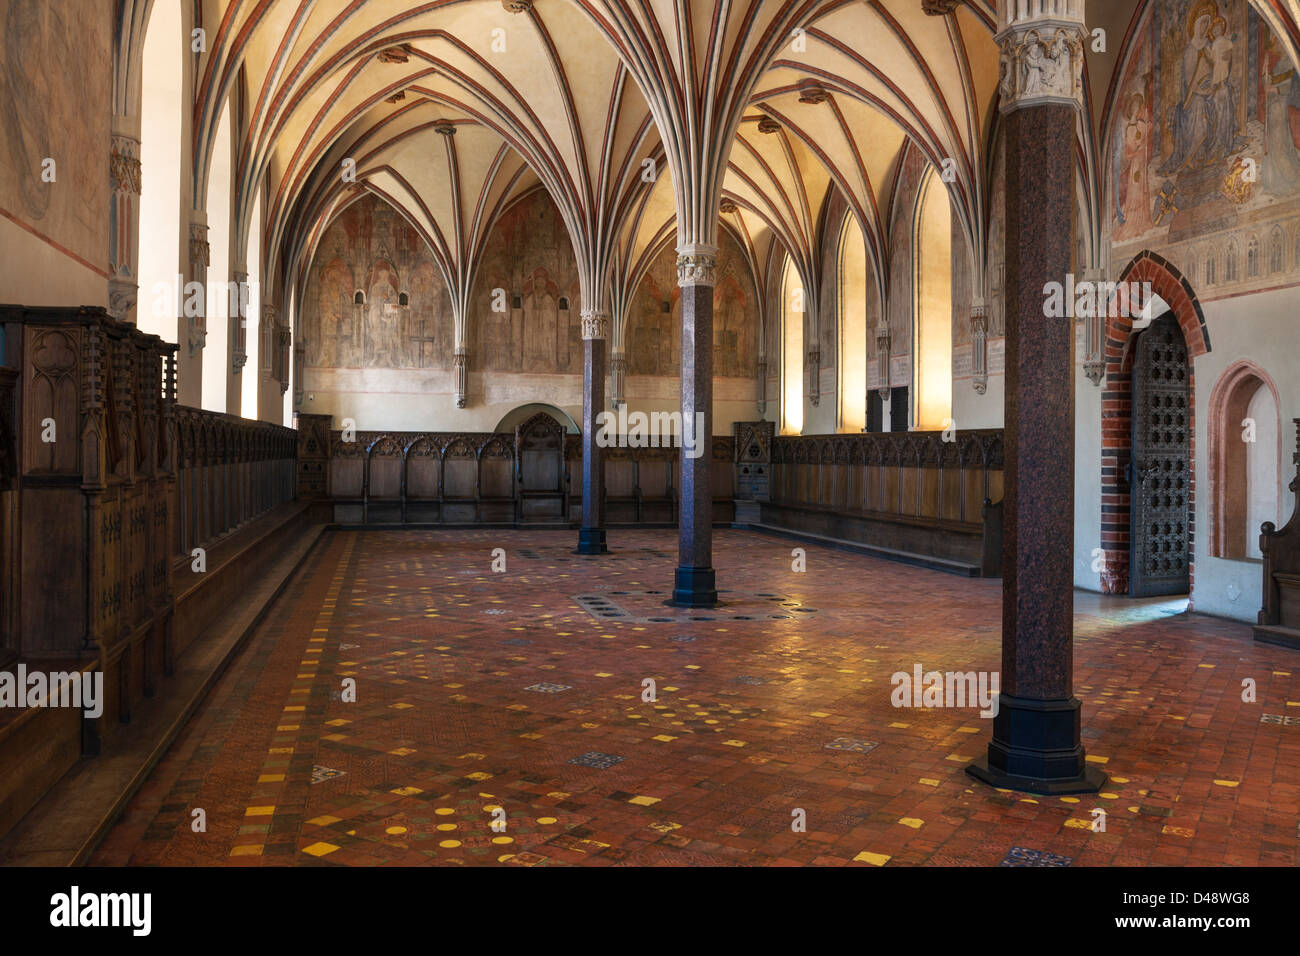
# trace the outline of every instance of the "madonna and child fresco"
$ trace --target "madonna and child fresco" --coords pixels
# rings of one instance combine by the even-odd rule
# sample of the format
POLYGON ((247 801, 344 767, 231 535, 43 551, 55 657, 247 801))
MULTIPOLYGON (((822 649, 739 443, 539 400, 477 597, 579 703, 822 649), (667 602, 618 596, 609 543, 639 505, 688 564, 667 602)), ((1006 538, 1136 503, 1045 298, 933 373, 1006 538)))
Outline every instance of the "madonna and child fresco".
POLYGON ((1300 85, 1295 70, 1268 27, 1245 0, 1175 0, 1153 4, 1136 36, 1115 108, 1111 140, 1113 243, 1126 244, 1155 233, 1168 242, 1224 230, 1255 219, 1254 211, 1296 199, 1300 175, 1300 85))

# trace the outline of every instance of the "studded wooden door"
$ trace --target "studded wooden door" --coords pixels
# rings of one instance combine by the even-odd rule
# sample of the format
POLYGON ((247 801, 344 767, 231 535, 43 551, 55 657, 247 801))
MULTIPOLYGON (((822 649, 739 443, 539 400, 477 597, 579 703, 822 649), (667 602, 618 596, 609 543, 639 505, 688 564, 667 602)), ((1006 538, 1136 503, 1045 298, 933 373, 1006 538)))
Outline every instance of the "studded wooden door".
POLYGON ((1130 593, 1135 597, 1189 593, 1190 513, 1189 509, 1191 420, 1189 405, 1189 370, 1186 344, 1173 313, 1167 313, 1139 335, 1132 371, 1132 419, 1130 593))

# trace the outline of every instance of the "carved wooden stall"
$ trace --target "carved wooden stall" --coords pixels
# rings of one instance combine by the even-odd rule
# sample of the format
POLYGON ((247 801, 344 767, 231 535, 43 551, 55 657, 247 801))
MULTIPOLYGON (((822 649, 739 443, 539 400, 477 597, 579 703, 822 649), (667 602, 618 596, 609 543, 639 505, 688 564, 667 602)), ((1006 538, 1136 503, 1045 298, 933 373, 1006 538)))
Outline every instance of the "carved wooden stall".
POLYGON ((189 634, 239 598, 248 562, 231 561, 244 569, 228 577, 189 572, 192 547, 221 547, 237 530, 294 497, 296 435, 289 429, 176 406, 176 346, 111 318, 103 308, 44 308, 0 306, 3 331, 0 377, 0 667, 26 666, 29 672, 103 674, 102 712, 95 718, 76 707, 32 706, 0 709, 0 835, 9 829, 81 756, 111 749, 141 699, 162 691, 189 634))
POLYGON ((998 576, 1001 546, 1002 430, 974 430, 954 433, 950 442, 939 432, 902 432, 800 436, 773 436, 770 423, 740 423, 736 426, 738 439, 737 480, 750 496, 738 506, 742 514, 751 516, 748 523, 850 541, 966 573, 998 576))
MULTIPOLYGON (((326 463, 326 494, 339 524, 500 524, 535 525, 572 524, 579 521, 582 454, 580 436, 566 435, 562 425, 542 414, 519 425, 513 433, 376 432, 330 433, 326 463)), ((677 512, 676 472, 680 453, 676 448, 628 448, 617 445, 605 450, 608 524, 674 524, 677 512)), ((712 441, 715 520, 723 524, 733 520, 733 439, 727 435, 712 441)))
POLYGON ((1280 530, 1270 522, 1263 523, 1260 538, 1260 547, 1263 555, 1262 582, 1263 603, 1254 632, 1256 640, 1300 649, 1300 419, 1294 419, 1298 444, 1293 459, 1297 472, 1288 488, 1296 497, 1291 516, 1280 530))

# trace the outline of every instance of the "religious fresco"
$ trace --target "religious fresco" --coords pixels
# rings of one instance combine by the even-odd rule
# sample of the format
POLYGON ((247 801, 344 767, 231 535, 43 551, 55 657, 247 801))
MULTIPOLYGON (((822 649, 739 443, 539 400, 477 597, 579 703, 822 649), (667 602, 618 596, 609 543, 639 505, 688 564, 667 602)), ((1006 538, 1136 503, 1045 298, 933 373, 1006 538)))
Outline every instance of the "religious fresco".
POLYGON ((449 293, 428 246, 406 219, 379 197, 368 195, 345 208, 326 229, 313 262, 305 292, 302 324, 307 367, 328 368, 449 369, 454 349, 454 326, 449 293))
POLYGON ((0 23, 3 27, 0 55, 0 155, 6 175, 0 178, 0 207, 88 261, 103 265, 108 263, 109 174, 103 156, 110 150, 110 92, 104 85, 85 85, 84 77, 111 74, 109 18, 89 16, 81 0, 0 0, 0 23), (76 70, 56 68, 75 63, 76 70))
POLYGON ((1119 252, 1111 257, 1117 269, 1140 248, 1157 247, 1209 298, 1225 283, 1232 294, 1296 281, 1300 248, 1287 237, 1300 237, 1300 79, 1268 26, 1244 0, 1175 0, 1154 5, 1137 32, 1112 111, 1108 160, 1110 240, 1119 252))
POLYGON ((471 343, 471 366, 477 370, 540 373, 555 372, 581 374, 583 365, 580 287, 571 241, 555 204, 544 190, 536 190, 511 206, 496 223, 486 245, 470 302, 468 335, 471 343))
MULTIPOLYGON (((668 246, 655 259, 641 282, 630 308, 624 337, 629 375, 675 376, 679 374, 681 321, 680 290, 677 285, 676 252, 668 246)), ((717 281, 714 291, 714 372, 716 378, 752 378, 756 373, 759 340, 757 294, 748 262, 740 246, 727 230, 719 232, 717 281)))

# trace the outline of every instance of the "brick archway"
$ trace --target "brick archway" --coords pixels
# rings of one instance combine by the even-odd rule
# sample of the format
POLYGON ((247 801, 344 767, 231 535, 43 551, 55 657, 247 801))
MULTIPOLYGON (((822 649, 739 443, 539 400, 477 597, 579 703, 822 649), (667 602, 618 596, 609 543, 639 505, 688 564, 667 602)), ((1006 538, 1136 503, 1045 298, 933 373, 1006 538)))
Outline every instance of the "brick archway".
MULTIPOLYGON (((1100 580, 1102 593, 1124 594, 1129 592, 1129 555, 1131 528, 1130 493, 1127 476, 1132 440, 1132 317, 1114 314, 1106 318, 1105 371, 1102 400, 1101 472, 1102 496, 1101 545, 1105 561, 1100 580)), ((1189 510, 1189 577, 1194 588, 1195 500, 1196 449, 1195 436, 1195 389, 1194 358, 1210 352, 1210 341, 1201 306, 1189 282, 1173 265, 1157 254, 1146 249, 1135 256, 1120 276, 1119 282, 1145 284, 1169 306, 1183 332, 1189 355, 1189 408, 1191 432, 1189 510)))

